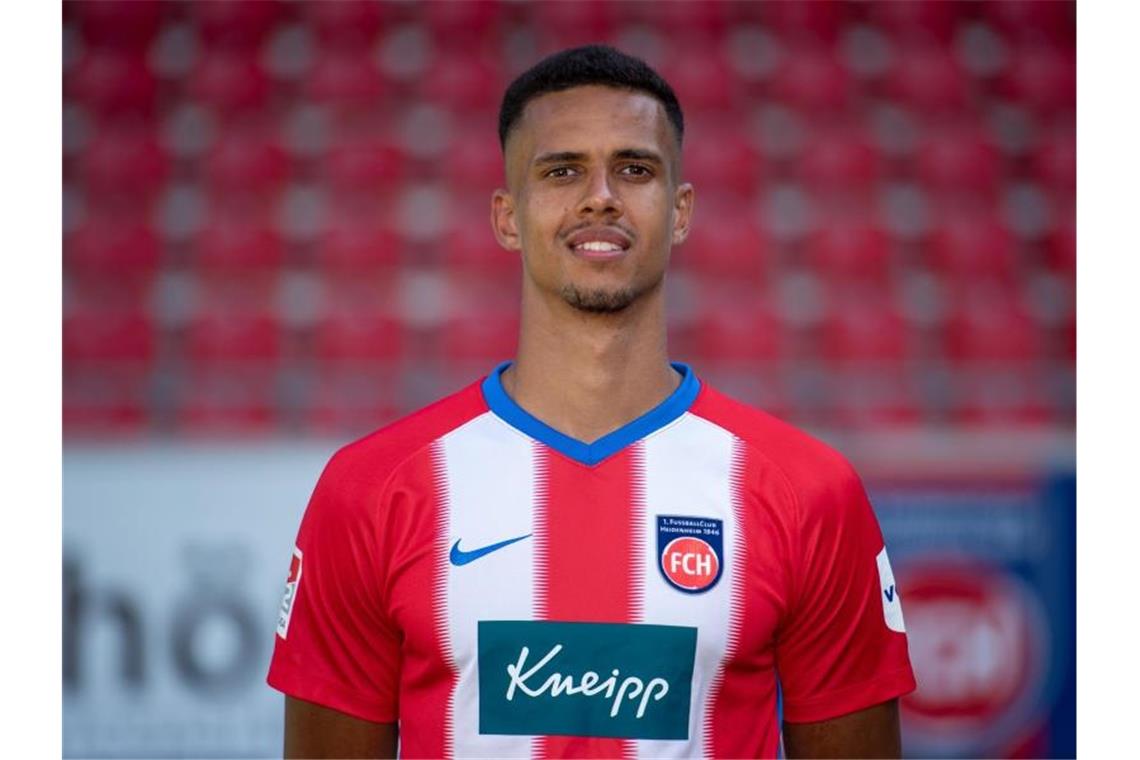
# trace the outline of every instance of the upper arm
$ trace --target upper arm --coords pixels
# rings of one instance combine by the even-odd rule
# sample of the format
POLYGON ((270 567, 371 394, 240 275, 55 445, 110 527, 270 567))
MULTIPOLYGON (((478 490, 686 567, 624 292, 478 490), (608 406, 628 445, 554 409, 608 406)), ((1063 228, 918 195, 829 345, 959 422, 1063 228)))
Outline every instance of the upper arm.
POLYGON ((287 594, 282 606, 268 678, 268 684, 290 696, 374 723, 394 722, 398 714, 398 692, 402 635, 384 610, 379 535, 372 506, 378 500, 373 486, 340 476, 335 456, 319 481, 307 509, 298 534, 287 594))
POLYGON ((364 720, 318 705, 287 696, 285 702, 285 725, 284 758, 395 758, 398 734, 396 723, 376 723, 364 720))
POLYGON ((783 732, 785 755, 789 758, 896 758, 901 757, 901 742, 897 698, 883 703, 831 719, 809 723, 784 723, 783 732))
POLYGON ((776 667, 782 688, 784 717, 797 724, 825 723, 901 696, 914 688, 899 598, 876 518, 859 479, 849 465, 801 491, 800 520, 793 539, 795 571, 793 602, 776 635, 776 667))

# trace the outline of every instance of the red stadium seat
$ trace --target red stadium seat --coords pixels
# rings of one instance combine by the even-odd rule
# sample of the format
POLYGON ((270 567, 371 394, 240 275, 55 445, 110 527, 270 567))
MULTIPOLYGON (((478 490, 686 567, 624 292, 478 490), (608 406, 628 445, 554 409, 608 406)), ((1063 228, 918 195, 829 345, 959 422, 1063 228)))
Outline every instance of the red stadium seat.
POLYGON ((1041 2, 1034 0, 986 0, 980 7, 985 18, 998 26, 1004 33, 1026 41, 1039 43, 1043 42, 1072 48, 1075 44, 1076 18, 1076 3, 1063 0, 1056 2, 1041 2))
POLYGON ((1056 227, 1052 232, 1047 240, 1046 249, 1046 261, 1055 272, 1071 279, 1076 277, 1076 256, 1077 240, 1075 219, 1070 218, 1056 227))
POLYGON ((64 94, 83 105, 95 115, 120 119, 131 117, 152 118, 155 113, 158 85, 142 54, 134 54, 116 49, 96 49, 88 50, 64 78, 64 94))
POLYGON ((488 210, 491 193, 495 188, 505 187, 503 159, 496 133, 485 131, 465 131, 455 135, 446 154, 447 158, 442 167, 440 178, 447 182, 460 197, 469 193, 477 195, 488 210))
POLYGON ((776 0, 778 1, 756 4, 764 22, 774 30, 781 39, 802 38, 810 42, 834 43, 839 29, 845 21, 845 14, 849 4, 835 0, 817 0, 813 2, 800 2, 796 0, 776 0))
POLYGON ((327 366, 322 365, 319 369, 315 384, 305 400, 304 423, 309 432, 321 435, 335 435, 340 437, 374 430, 397 418, 402 410, 397 406, 399 391, 394 382, 401 376, 396 368, 385 365, 377 366, 369 365, 327 366))
POLYGON ((201 37, 208 46, 214 49, 207 58, 215 55, 218 48, 222 48, 254 52, 264 42, 270 32, 283 17, 288 4, 274 0, 260 0, 254 3, 243 0, 211 0, 207 2, 193 2, 186 5, 187 10, 201 37))
POLYGON ((930 249, 932 262, 946 275, 962 283, 974 281, 981 277, 997 278, 1005 282, 1013 282, 1017 271, 1017 241, 997 217, 991 214, 954 216, 945 221, 936 231, 932 237, 930 249))
MULTIPOLYGON (((786 49, 781 64, 777 67, 772 84, 772 92, 776 98, 798 108, 810 111, 827 112, 842 111, 848 106, 852 95, 851 76, 830 52, 812 47, 786 49)), ((787 3, 791 5, 822 5, 825 3, 787 3)), ((786 3, 773 3, 780 6, 786 3)))
POLYGON ((688 238, 674 253, 678 264, 705 275, 743 278, 751 283, 760 284, 768 268, 772 245, 746 204, 741 204, 738 212, 722 216, 709 214, 707 223, 693 225, 688 238))
POLYGON ((446 321, 440 333, 440 356, 450 362, 480 362, 488 364, 492 362, 505 360, 516 354, 519 326, 517 313, 489 308, 483 311, 456 314, 446 321))
MULTIPOLYGON (((218 51, 200 57, 187 82, 187 88, 192 97, 215 109, 218 113, 227 116, 243 114, 259 113, 266 106, 271 89, 269 78, 254 54, 229 51, 218 51)), ((223 3, 194 3, 193 7, 227 4, 223 3)), ((264 3, 249 3, 249 5, 261 5, 264 3)))
POLYGON ((64 239, 64 263, 69 273, 90 273, 114 276, 151 275, 157 269, 162 257, 162 246, 156 232, 144 219, 120 219, 93 213, 77 229, 64 239))
POLYGON ((779 358, 785 350, 786 337, 780 322, 766 306, 756 303, 722 304, 704 308, 689 326, 675 330, 678 348, 689 354, 711 362, 773 360, 779 358))
POLYGON ((318 321, 314 336, 314 352, 317 358, 324 362, 350 362, 394 360, 401 356, 405 346, 403 322, 388 311, 374 308, 367 311, 355 308, 333 308, 318 321))
POLYGON ((149 368, 109 367, 103 364, 90 367, 78 367, 66 366, 63 376, 63 389, 62 418, 64 436, 68 438, 79 437, 108 438, 135 437, 145 433, 151 417, 148 407, 151 376, 149 368))
POLYGON ((519 271, 521 256, 519 252, 506 250, 500 246, 491 229, 488 215, 469 214, 458 217, 448 233, 441 252, 445 267, 449 270, 481 271, 506 277, 519 271))
POLYGON ((925 38, 945 43, 952 40, 964 12, 970 7, 966 4, 952 0, 923 0, 919 2, 890 2, 870 3, 866 5, 869 19, 886 30, 893 38, 925 38))
POLYGON ((140 53, 144 53, 155 35, 166 14, 174 7, 172 3, 149 1, 127 0, 87 0, 83 2, 64 4, 65 12, 73 14, 78 23, 84 39, 90 46, 140 53))
POLYGON ((374 107, 385 92, 384 78, 374 64, 368 51, 352 49, 327 51, 323 53, 305 75, 302 88, 306 97, 319 103, 348 108, 363 108, 374 107))
POLYGON ((821 345, 822 354, 831 361, 886 361, 897 362, 907 358, 910 353, 910 338, 905 321, 900 314, 875 302, 846 299, 842 306, 831 309, 824 324, 821 345))
POLYGON ((951 420, 958 425, 1006 426, 1013 425, 1039 426, 1056 423, 1059 411, 1045 394, 1039 373, 1031 369, 998 371, 986 370, 961 372, 956 380, 954 398, 951 411, 951 420))
POLYGON ((392 4, 373 2, 369 0, 338 0, 334 2, 315 2, 305 3, 301 10, 306 25, 315 32, 325 50, 368 48, 374 41, 383 23, 394 14, 392 4))
POLYGON ((997 192, 1002 176, 1000 154, 984 133, 969 127, 953 127, 928 132, 919 149, 917 157, 919 179, 932 190, 976 193, 991 197, 997 192))
MULTIPOLYGON (((648 3, 632 2, 616 4, 621 14, 621 20, 625 26, 634 25, 655 26, 672 39, 678 35, 690 36, 695 34, 711 40, 721 35, 729 24, 731 3, 692 3, 682 2, 648 3)), ((605 4, 585 2, 581 5, 600 5, 605 4)))
POLYGON ((278 408, 275 371, 272 367, 248 366, 239 370, 229 367, 214 367, 199 369, 181 376, 179 386, 175 392, 174 415, 175 431, 182 436, 264 437, 279 431, 278 408))
POLYGON ((253 211, 243 210, 233 210, 213 214, 206 225, 193 241, 190 264, 202 271, 222 275, 227 272, 238 272, 250 270, 273 271, 281 267, 285 260, 285 245, 271 221, 253 211))
POLYGON ((395 192, 408 176, 408 156, 399 145, 388 139, 367 135, 339 139, 332 145, 327 158, 321 161, 320 168, 327 182, 335 192, 372 193, 382 189, 388 192, 395 192))
POLYGON ((759 153, 742 131, 732 128, 698 128, 685 142, 682 172, 684 180, 693 183, 697 190, 698 195, 713 190, 745 197, 751 196, 759 186, 762 174, 762 161, 759 153))
POLYGON ((66 365, 92 362, 149 365, 154 359, 157 346, 156 330, 152 319, 148 313, 140 309, 123 309, 115 307, 104 307, 84 306, 70 310, 63 320, 63 354, 66 365))
POLYGON ((106 130, 92 140, 80 158, 79 170, 88 194, 98 196, 113 196, 148 201, 154 197, 169 175, 169 158, 151 131, 139 128, 106 130))
POLYGON ((320 268, 327 271, 362 272, 379 267, 391 267, 399 264, 406 244, 403 237, 383 219, 365 209, 355 209, 351 206, 332 208, 332 216, 315 246, 315 257, 320 268))
POLYGON ((420 17, 432 31, 434 37, 439 40, 447 40, 450 46, 458 47, 461 42, 474 42, 494 39, 494 34, 501 26, 506 6, 495 0, 468 0, 464 2, 453 2, 425 3, 418 9, 420 17))
POLYGON ((618 25, 618 11, 616 3, 592 1, 584 2, 555 2, 527 4, 528 17, 532 27, 551 43, 549 49, 554 50, 577 46, 611 38, 618 25))
MULTIPOLYGON (((662 76, 670 83, 688 113, 696 113, 700 111, 725 111, 731 109, 736 103, 739 88, 735 71, 719 48, 714 47, 700 55, 665 61, 661 67, 662 76)), ((693 6, 708 7, 717 4, 666 3, 650 5, 657 13, 661 8, 693 6)))
POLYGON ((807 241, 806 252, 815 269, 826 275, 841 280, 852 278, 868 279, 879 282, 885 282, 890 272, 891 245, 889 236, 885 230, 864 218, 848 218, 836 217, 820 227, 807 241))
POLYGON ((187 354, 192 361, 199 365, 222 362, 257 363, 269 364, 281 357, 283 345, 280 325, 276 316, 269 311, 234 309, 222 310, 212 309, 194 316, 187 332, 187 354))
POLYGON ((1076 65, 1075 56, 1071 51, 1067 53, 1052 47, 1037 45, 1026 45, 1017 49, 1010 64, 999 80, 999 88, 1002 93, 1039 112, 1070 111, 1076 106, 1076 65))
POLYGON ((959 303, 957 312, 952 318, 947 328, 946 354, 954 361, 1023 362, 1038 358, 1042 353, 1041 337, 1034 323, 1017 307, 1012 296, 1006 302, 978 303, 959 303))
POLYGON ((860 370, 859 365, 836 368, 832 371, 832 380, 824 407, 830 425, 844 429, 873 429, 912 427, 922 422, 923 414, 922 400, 913 382, 898 366, 875 364, 860 370))
POLYGON ((969 77, 948 49, 934 45, 912 45, 898 50, 894 58, 895 62, 887 77, 887 92, 904 104, 920 111, 933 112, 954 112, 966 108, 970 94, 969 77))
MULTIPOLYGON (((462 113, 473 110, 496 108, 503 91, 500 72, 482 58, 476 55, 451 52, 439 54, 421 82, 419 92, 427 99, 462 113)), ((428 8, 437 5, 455 5, 449 4, 429 4, 428 8)))
POLYGON ((828 189, 857 189, 871 185, 878 180, 882 165, 881 158, 873 142, 857 131, 846 129, 829 129, 812 136, 805 148, 804 156, 798 164, 801 178, 810 186, 828 189))
POLYGON ((225 129, 210 149, 205 160, 205 179, 210 190, 228 194, 246 194, 265 195, 278 190, 288 177, 290 170, 290 158, 285 149, 273 139, 271 134, 255 128, 225 129))
POLYGON ((1071 195, 1076 192, 1077 176, 1076 137, 1074 132, 1066 130, 1051 135, 1040 143, 1032 158, 1034 173, 1041 181, 1060 193, 1071 195))

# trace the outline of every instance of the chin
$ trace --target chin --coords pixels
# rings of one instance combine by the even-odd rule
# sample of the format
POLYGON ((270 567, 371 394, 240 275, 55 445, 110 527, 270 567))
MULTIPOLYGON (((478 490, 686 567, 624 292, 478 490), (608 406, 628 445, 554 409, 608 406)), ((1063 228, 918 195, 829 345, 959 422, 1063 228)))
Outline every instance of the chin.
POLYGON ((565 286, 561 290, 561 296, 566 303, 580 311, 597 314, 610 314, 622 312, 635 302, 641 294, 631 288, 585 288, 570 284, 565 286))

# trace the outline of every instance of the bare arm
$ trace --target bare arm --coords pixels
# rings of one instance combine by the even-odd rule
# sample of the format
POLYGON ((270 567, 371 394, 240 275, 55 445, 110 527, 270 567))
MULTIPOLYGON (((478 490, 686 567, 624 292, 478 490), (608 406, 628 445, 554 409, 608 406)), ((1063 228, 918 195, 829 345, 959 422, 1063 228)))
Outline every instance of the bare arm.
POLYGON ((897 698, 878 705, 833 719, 812 723, 784 723, 783 732, 786 756, 792 758, 901 758, 901 742, 897 698))
POLYGON ((284 758, 395 758, 397 746, 397 725, 393 723, 375 723, 353 717, 329 708, 286 696, 285 707, 285 735, 284 758))

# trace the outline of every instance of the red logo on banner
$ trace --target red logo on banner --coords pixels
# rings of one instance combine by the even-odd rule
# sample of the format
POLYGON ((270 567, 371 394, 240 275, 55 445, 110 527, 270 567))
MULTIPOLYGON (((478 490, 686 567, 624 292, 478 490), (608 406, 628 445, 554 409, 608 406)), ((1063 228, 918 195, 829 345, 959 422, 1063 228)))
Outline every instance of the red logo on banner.
POLYGON ((1037 597, 1020 581, 997 566, 954 564, 912 566, 899 576, 905 579, 902 591, 905 596, 909 648, 919 688, 901 701, 907 726, 930 742, 952 742, 993 729, 996 724, 1024 708, 1041 686, 1046 655, 1046 627, 1037 597))

